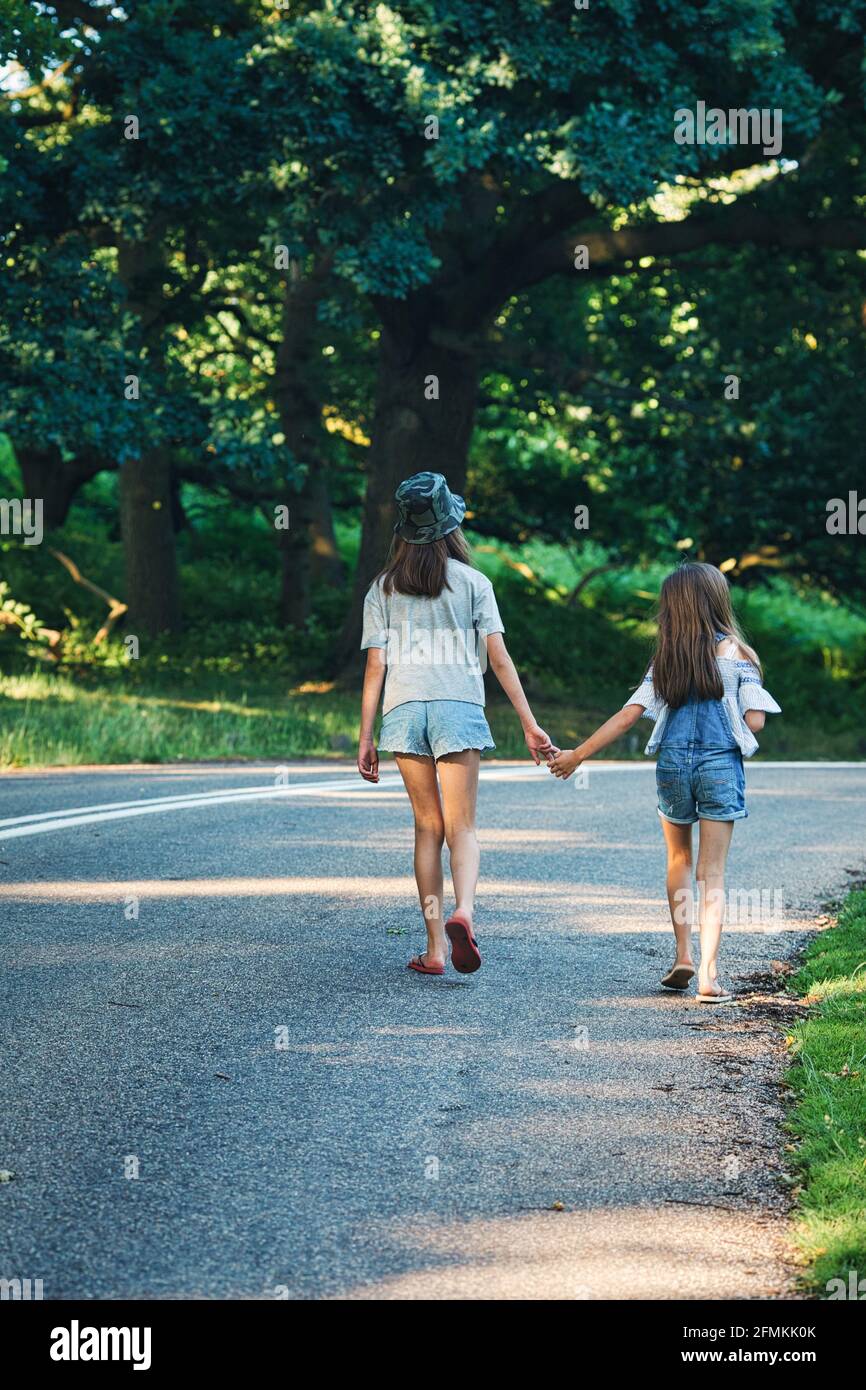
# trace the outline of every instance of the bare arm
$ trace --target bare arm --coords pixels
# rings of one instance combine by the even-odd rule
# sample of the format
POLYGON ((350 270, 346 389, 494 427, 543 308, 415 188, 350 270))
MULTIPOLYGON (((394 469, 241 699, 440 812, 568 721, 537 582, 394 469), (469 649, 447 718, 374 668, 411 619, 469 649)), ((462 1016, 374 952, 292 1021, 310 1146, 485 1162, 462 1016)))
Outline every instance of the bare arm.
POLYGON ((502 688, 515 710, 523 729, 527 746, 536 764, 540 764, 541 756, 547 757, 557 751, 547 734, 535 721, 516 669, 506 647, 501 633, 487 635, 486 647, 489 663, 502 688))
MULTIPOLYGON (((755 734, 761 731, 765 725, 766 715, 765 711, 756 709, 747 709, 743 714, 743 719, 747 727, 755 734)), ((749 654, 743 650, 735 642, 721 643, 717 648, 717 653, 721 655, 723 648, 729 656, 739 660, 751 659, 749 654)))
POLYGON ((766 719, 766 713, 762 710, 750 709, 745 711, 743 718, 748 728, 754 733, 758 733, 763 729, 766 719))
POLYGON ((645 712, 644 705, 629 704, 610 718, 585 741, 573 750, 561 752, 550 764, 550 769, 557 777, 566 778, 585 760, 608 746, 632 727, 645 712))
POLYGON ((378 782, 378 756, 373 737, 373 731, 387 667, 385 649, 369 648, 367 654, 367 661, 364 678, 361 706, 361 716, 357 764, 360 774, 367 781, 378 782))

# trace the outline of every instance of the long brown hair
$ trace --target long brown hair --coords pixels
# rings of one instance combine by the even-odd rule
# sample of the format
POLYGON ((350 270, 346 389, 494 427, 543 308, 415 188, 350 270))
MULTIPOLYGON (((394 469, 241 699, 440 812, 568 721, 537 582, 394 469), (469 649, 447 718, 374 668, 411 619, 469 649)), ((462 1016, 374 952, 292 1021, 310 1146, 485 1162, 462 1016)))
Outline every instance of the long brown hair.
POLYGON ((460 527, 441 538, 424 544, 411 544, 398 536, 394 537, 386 566, 379 576, 386 596, 396 591, 403 595, 439 597, 443 589, 450 587, 447 582, 447 563, 449 558, 472 566, 471 551, 460 527))
POLYGON ((692 693, 701 700, 722 698, 724 691, 716 656, 719 632, 734 641, 760 670, 757 655, 745 642, 732 610, 728 581, 718 568, 707 563, 689 562, 681 565, 664 580, 660 593, 657 642, 652 665, 654 688, 669 707, 677 708, 686 703, 692 693))

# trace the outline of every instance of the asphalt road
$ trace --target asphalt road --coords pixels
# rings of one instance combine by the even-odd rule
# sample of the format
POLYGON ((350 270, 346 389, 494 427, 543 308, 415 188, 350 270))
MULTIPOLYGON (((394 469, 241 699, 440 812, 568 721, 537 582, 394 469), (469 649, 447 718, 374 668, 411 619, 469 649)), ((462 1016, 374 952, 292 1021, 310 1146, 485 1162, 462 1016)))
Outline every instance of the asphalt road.
MULTIPOLYGON (((43 1278, 45 1298, 186 1297, 560 1298, 779 1297, 791 1292, 779 1155, 780 1024, 757 1005, 710 1011, 657 988, 671 957, 651 765, 593 765, 583 789, 531 768, 490 764, 480 786, 482 885, 477 928, 486 964, 475 977, 418 978, 404 964, 422 942, 413 894, 409 805, 391 776, 369 788, 342 766, 294 765, 275 796, 273 768, 199 766, 13 774, 4 778, 0 813, 3 1063, 0 1079, 0 1166, 16 1175, 0 1187, 0 1277, 43 1278), (187 798, 138 815, 140 800, 187 798)), ((730 885, 754 896, 725 935, 726 976, 743 995, 760 993, 759 975, 801 943, 815 907, 864 864, 866 766, 756 764, 748 769, 750 818, 735 829, 730 885)))

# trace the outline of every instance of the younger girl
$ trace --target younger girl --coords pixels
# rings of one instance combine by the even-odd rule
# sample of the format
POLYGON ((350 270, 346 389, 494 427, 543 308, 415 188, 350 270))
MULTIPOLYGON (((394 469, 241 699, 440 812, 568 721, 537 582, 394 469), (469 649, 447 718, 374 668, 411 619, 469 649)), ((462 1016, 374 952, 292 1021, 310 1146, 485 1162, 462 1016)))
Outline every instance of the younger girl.
POLYGON ((645 753, 659 752, 656 773, 659 814, 667 848, 667 893, 676 944, 676 963, 660 983, 668 989, 685 990, 694 974, 689 906, 692 900, 692 823, 700 822, 697 876, 701 956, 697 996, 700 1003, 729 1003, 732 997, 719 984, 717 962, 724 912, 724 872, 734 821, 746 817, 743 757, 750 757, 758 747, 755 734, 763 728, 766 712, 781 713, 779 705, 763 688, 760 664, 754 651, 746 645, 733 616, 727 580, 717 568, 705 563, 685 563, 666 578, 661 589, 656 649, 648 673, 624 707, 577 748, 554 757, 549 767, 557 777, 566 778, 584 761, 617 739, 643 715, 656 720, 645 753))

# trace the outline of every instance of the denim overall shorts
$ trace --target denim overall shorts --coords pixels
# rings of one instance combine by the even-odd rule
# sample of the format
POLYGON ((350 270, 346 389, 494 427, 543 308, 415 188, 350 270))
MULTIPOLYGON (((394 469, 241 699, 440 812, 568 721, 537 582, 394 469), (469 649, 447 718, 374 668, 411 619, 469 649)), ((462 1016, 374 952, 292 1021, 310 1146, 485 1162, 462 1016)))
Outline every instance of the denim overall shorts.
POLYGON ((663 819, 676 824, 692 824, 700 819, 730 821, 747 817, 743 757, 732 731, 729 717, 722 701, 690 698, 686 704, 669 712, 656 765, 658 812, 663 819))

